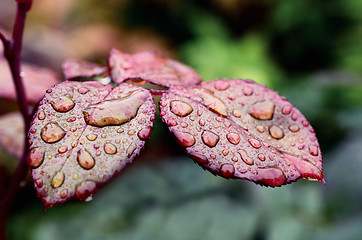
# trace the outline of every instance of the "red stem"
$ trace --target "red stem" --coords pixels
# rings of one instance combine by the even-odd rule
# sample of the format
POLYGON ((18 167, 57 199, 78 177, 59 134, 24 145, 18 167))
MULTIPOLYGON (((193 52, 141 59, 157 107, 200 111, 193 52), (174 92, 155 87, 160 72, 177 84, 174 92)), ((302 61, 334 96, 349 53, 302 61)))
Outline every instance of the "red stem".
MULTIPOLYGON (((21 74, 20 57, 25 23, 27 11, 29 11, 33 0, 17 0, 17 12, 13 31, 12 40, 10 41, 2 34, 0 32, 0 38, 4 46, 4 54, 8 62, 15 86, 19 108, 24 120, 25 130, 26 134, 28 132, 30 125, 31 117, 29 113, 29 106, 27 101, 26 94, 21 74)), ((18 166, 11 180, 10 186, 0 202, 0 240, 6 239, 6 220, 10 212, 11 207, 21 182, 25 179, 28 169, 27 165, 28 145, 26 137, 24 140, 24 147, 22 157, 19 162, 18 166)))

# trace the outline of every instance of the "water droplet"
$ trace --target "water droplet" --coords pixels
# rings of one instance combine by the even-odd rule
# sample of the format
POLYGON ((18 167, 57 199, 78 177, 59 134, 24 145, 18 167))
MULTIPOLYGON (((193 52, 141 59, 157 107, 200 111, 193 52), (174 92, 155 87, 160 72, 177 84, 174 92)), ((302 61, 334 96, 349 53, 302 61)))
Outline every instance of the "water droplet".
POLYGON ((233 176, 235 171, 235 169, 233 165, 228 163, 224 163, 226 164, 222 164, 220 168, 220 175, 224 177, 225 178, 229 178, 233 176))
POLYGON ((67 189, 63 189, 60 193, 60 197, 63 199, 67 197, 68 193, 68 190, 67 189))
POLYGON ((292 110, 292 106, 290 105, 285 105, 284 107, 283 105, 282 112, 284 115, 290 114, 291 110, 292 110))
POLYGON ((255 128, 261 133, 265 132, 264 131, 264 126, 259 125, 255 128))
POLYGON ((183 132, 175 131, 174 134, 178 143, 183 146, 185 147, 189 147, 195 144, 195 138, 192 134, 185 132, 183 132))
POLYGON ((258 156, 259 160, 264 161, 265 161, 266 158, 265 155, 260 153, 259 155, 258 153, 258 156))
POLYGON ((258 175, 254 176, 254 180, 258 183, 262 185, 271 186, 279 186, 283 184, 287 180, 282 170, 276 167, 271 167, 273 168, 262 168, 258 169, 259 173, 258 175))
POLYGON ((150 126, 143 128, 139 131, 137 135, 138 135, 138 136, 141 140, 145 140, 149 139, 150 136, 152 132, 152 127, 150 126))
POLYGON ((310 145, 309 148, 309 153, 314 156, 318 156, 318 147, 315 145, 310 145))
POLYGON ((209 162, 206 156, 199 154, 195 153, 191 153, 190 156, 194 161, 199 163, 202 164, 207 164, 209 162))
POLYGON ((31 168, 35 168, 39 167, 42 163, 44 159, 45 152, 45 148, 43 147, 35 147, 31 149, 28 156, 28 164, 31 168))
POLYGON ((177 100, 175 100, 170 102, 170 111, 176 115, 180 117, 184 117, 190 114, 193 110, 192 106, 189 104, 183 101, 177 100))
POLYGON ((254 104, 249 107, 248 112, 253 118, 260 120, 269 120, 273 118, 274 110, 275 107, 273 102, 269 100, 265 100, 267 101, 262 101, 254 103, 254 104))
POLYGON ((60 171, 56 173, 52 179, 51 184, 51 185, 53 188, 57 188, 61 186, 64 182, 65 176, 63 172, 61 171, 60 171))
POLYGON ((46 116, 45 112, 44 111, 40 111, 38 115, 38 119, 40 120, 44 120, 46 116))
POLYGON ((308 127, 309 126, 309 122, 305 120, 304 121, 303 119, 302 124, 304 127, 308 127))
POLYGON ((182 128, 185 128, 189 125, 187 123, 183 122, 180 124, 182 128))
POLYGON ((235 109, 234 111, 233 109, 233 115, 238 118, 242 117, 241 116, 241 112, 240 111, 235 109))
POLYGON ((135 134, 135 130, 132 129, 128 131, 127 134, 130 135, 130 136, 135 134))
POLYGON ((51 123, 47 123, 41 130, 41 137, 45 143, 53 143, 57 142, 63 138, 66 134, 66 132, 55 122, 49 122, 51 123))
POLYGON ((254 139, 250 139, 248 140, 251 145, 255 148, 260 148, 261 146, 261 144, 258 140, 254 139))
POLYGON ((74 180, 77 180, 78 178, 78 174, 74 174, 73 177, 74 180))
POLYGON ((198 87, 194 88, 194 94, 202 99, 204 105, 208 107, 210 110, 226 117, 227 115, 227 109, 225 105, 222 100, 215 96, 212 91, 209 90, 204 88, 203 88, 198 87))
POLYGON ((291 125, 290 127, 289 125, 289 130, 293 132, 295 132, 299 131, 299 126, 297 125, 291 125))
POLYGON ((236 145, 240 142, 240 136, 236 133, 230 132, 232 133, 228 133, 227 136, 228 141, 233 144, 236 145))
POLYGON ((204 131, 202 134, 202 140, 204 143, 205 144, 210 147, 214 147, 218 142, 219 140, 219 136, 214 133, 210 131, 204 131))
POLYGON ((245 150, 239 149, 241 150, 236 151, 240 154, 242 160, 247 164, 249 165, 253 165, 254 164, 254 160, 248 156, 245 150))
POLYGON ((129 157, 133 154, 137 147, 138 146, 134 143, 131 143, 127 149, 126 151, 127 157, 129 157))
POLYGON ((38 188, 41 188, 43 185, 43 181, 41 179, 37 179, 36 181, 35 179, 35 183, 38 188))
POLYGON ((280 139, 284 137, 284 133, 282 129, 279 127, 275 125, 273 125, 269 127, 269 132, 271 136, 275 139, 280 139))
POLYGON ((229 88, 230 86, 230 85, 227 81, 223 80, 219 80, 215 81, 214 85, 215 89, 220 90, 218 91, 223 91, 229 88))
POLYGON ((224 149, 222 152, 223 155, 226 156, 229 154, 229 150, 224 149))
POLYGON ((127 96, 119 99, 107 100, 97 104, 90 105, 84 109, 83 113, 86 123, 93 126, 99 127, 120 125, 133 119, 137 114, 139 109, 148 98, 150 96, 145 92, 140 90, 133 92, 127 96))
POLYGON ((76 119, 76 117, 71 117, 67 119, 67 122, 74 122, 76 119))
POLYGON ((89 141, 92 141, 97 140, 95 139, 99 136, 96 134, 87 134, 86 137, 89 141))
POLYGON ((73 141, 71 144, 72 148, 74 148, 78 145, 78 141, 73 141))
POLYGON ((66 146, 62 146, 58 148, 58 152, 61 153, 65 153, 68 149, 66 146))
POLYGON ((120 127, 117 131, 117 133, 123 133, 124 131, 124 129, 120 127))
POLYGON ((104 151, 108 154, 115 154, 117 153, 117 149, 116 146, 110 143, 106 143, 105 145, 104 143, 104 151))
POLYGON ((85 87, 82 87, 78 89, 78 92, 81 94, 85 94, 89 92, 91 90, 85 87))
POLYGON ((86 170, 88 170, 94 167, 95 163, 95 161, 91 154, 86 150, 84 149, 80 149, 77 153, 77 160, 80 166, 86 170))
POLYGON ((75 104, 73 101, 71 96, 69 94, 68 96, 64 96, 51 100, 50 103, 52 105, 53 109, 59 112, 67 112, 72 109, 74 108, 75 104))
POLYGON ((168 119, 167 122, 168 125, 171 126, 176 126, 177 124, 177 122, 173 119, 168 119))
POLYGON ((243 89, 243 93, 245 96, 249 96, 253 94, 253 88, 249 86, 245 86, 243 89))
POLYGON ((202 127, 203 126, 205 125, 205 120, 201 119, 200 118, 199 123, 202 127))
POLYGON ((96 184, 94 181, 88 180, 89 181, 85 181, 79 184, 76 188, 75 194, 78 199, 84 201, 90 197, 91 197, 92 194, 94 194, 97 188, 96 184))
POLYGON ((298 118, 298 114, 295 112, 293 112, 291 118, 292 120, 296 121, 298 118))

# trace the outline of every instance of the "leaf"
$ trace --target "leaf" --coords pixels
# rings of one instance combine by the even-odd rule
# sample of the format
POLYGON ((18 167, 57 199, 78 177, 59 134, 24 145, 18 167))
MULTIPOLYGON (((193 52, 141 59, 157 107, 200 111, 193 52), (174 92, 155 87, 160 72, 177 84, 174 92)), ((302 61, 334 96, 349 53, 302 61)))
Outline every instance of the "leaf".
POLYGON ((312 128, 302 114, 292 104, 272 90, 251 81, 239 80, 218 80, 211 82, 204 82, 198 87, 187 88, 180 86, 171 88, 169 92, 164 94, 160 101, 162 120, 166 123, 180 145, 184 147, 186 151, 199 165, 215 174, 228 178, 237 178, 246 179, 262 185, 273 186, 278 186, 295 181, 300 178, 323 181, 322 164, 322 158, 318 142, 312 128))
POLYGON ((108 63, 113 81, 117 83, 121 83, 127 80, 143 80, 160 86, 167 87, 178 85, 193 86, 199 84, 201 80, 200 76, 191 68, 182 63, 167 58, 153 52, 142 52, 132 55, 123 53, 115 49, 112 49, 108 63))
POLYGON ((0 117, 0 145, 6 152, 15 157, 19 159, 21 158, 22 152, 24 145, 24 136, 25 138, 24 129, 24 122, 20 112, 13 112, 0 117))
POLYGON ((72 59, 67 59, 62 65, 62 69, 66 79, 70 80, 76 78, 81 77, 85 77, 90 78, 104 74, 107 70, 107 67, 102 66, 94 63, 85 61, 72 59))
POLYGON ((99 186, 103 185, 129 165, 140 152, 151 133, 155 116, 155 105, 151 94, 146 90, 130 84, 122 84, 115 88, 110 85, 106 85, 96 82, 73 82, 67 81, 49 89, 41 101, 34 117, 28 134, 30 146, 30 152, 28 160, 34 185, 46 208, 63 203, 71 199, 87 200, 93 196, 99 186))

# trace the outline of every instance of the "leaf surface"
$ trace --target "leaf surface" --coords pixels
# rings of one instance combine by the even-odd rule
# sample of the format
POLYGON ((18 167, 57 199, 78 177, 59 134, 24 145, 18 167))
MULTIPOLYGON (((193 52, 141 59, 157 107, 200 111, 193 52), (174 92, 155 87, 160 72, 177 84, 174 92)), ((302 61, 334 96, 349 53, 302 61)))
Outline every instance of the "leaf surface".
POLYGON ((104 74, 107 70, 107 67, 99 65, 95 63, 80 60, 72 59, 67 59, 62 65, 62 69, 66 79, 70 80, 75 78, 82 77, 87 77, 89 78, 97 76, 104 74))
POLYGON ((28 160, 34 185, 46 208, 63 203, 71 199, 87 200, 94 195, 98 187, 104 184, 130 164, 139 153, 150 136, 155 118, 155 105, 151 94, 146 90, 130 84, 122 84, 115 88, 110 85, 106 85, 96 82, 73 82, 67 81, 49 89, 41 101, 34 117, 28 134, 30 146, 30 152, 28 160))
POLYGON ((193 86, 199 84, 201 80, 200 76, 191 68, 182 63, 167 58, 153 52, 142 52, 131 55, 130 54, 123 53, 115 49, 113 49, 110 54, 108 63, 111 73, 112 80, 117 83, 121 83, 127 80, 142 80, 165 87, 175 86, 176 85, 193 86))
POLYGON ((323 181, 322 164, 322 158, 318 142, 313 129, 303 115, 292 104, 272 90, 251 81, 235 80, 216 80, 212 82, 203 82, 200 86, 188 88, 180 86, 171 88, 169 92, 164 94, 160 101, 162 120, 166 123, 180 145, 184 147, 186 151, 199 165, 215 174, 228 178, 237 178, 246 179, 262 185, 273 186, 278 186, 295 181, 300 178, 323 181))

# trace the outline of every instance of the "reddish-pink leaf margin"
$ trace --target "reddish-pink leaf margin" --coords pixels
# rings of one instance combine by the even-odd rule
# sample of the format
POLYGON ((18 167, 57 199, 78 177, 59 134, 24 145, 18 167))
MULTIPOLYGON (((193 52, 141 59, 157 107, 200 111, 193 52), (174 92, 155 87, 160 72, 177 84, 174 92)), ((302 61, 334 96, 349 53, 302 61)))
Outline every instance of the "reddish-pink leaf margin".
POLYGON ((76 78, 83 77, 90 78, 102 75, 103 74, 108 70, 107 67, 99 65, 95 63, 80 60, 72 59, 67 59, 62 65, 62 69, 65 76, 65 79, 70 80, 76 78))
POLYGON ((237 178, 249 180, 265 186, 280 186, 297 180, 301 178, 323 181, 322 158, 318 142, 313 129, 303 115, 291 104, 287 100, 268 88, 250 81, 234 79, 232 80, 217 80, 210 82, 204 82, 198 87, 189 87, 177 86, 164 93, 160 101, 160 114, 163 121, 167 123, 169 129, 174 135, 177 141, 199 165, 213 173, 228 178, 237 178))
POLYGON ((45 209, 72 199, 86 200, 93 196, 99 187, 111 180, 114 176, 123 171, 141 151, 146 141, 150 136, 155 118, 155 106, 152 96, 149 91, 137 86, 124 83, 114 88, 110 85, 106 85, 96 82, 76 82, 66 81, 48 89, 35 114, 28 134, 30 147, 28 162, 35 188, 44 205, 45 209))

